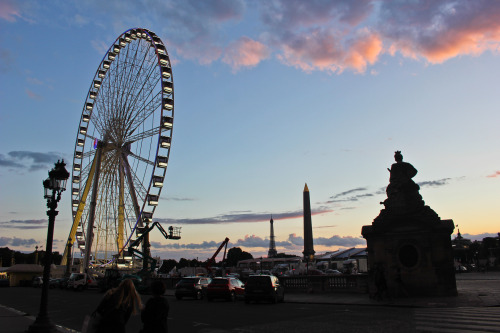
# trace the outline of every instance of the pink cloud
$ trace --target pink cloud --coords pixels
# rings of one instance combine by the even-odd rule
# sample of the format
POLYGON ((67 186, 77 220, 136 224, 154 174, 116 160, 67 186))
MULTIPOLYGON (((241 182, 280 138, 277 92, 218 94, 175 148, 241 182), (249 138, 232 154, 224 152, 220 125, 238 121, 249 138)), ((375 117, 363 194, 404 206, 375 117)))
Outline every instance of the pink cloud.
POLYGON ((345 68, 349 68, 361 73, 365 71, 368 64, 374 64, 383 50, 382 41, 379 36, 364 29, 349 41, 342 44, 342 36, 337 36, 333 31, 324 31, 317 29, 296 37, 287 43, 282 44, 282 53, 277 57, 285 64, 299 68, 307 72, 315 70, 333 72, 342 72, 345 68))
POLYGON ((29 98, 36 100, 40 100, 43 98, 38 94, 37 94, 34 92, 28 89, 25 90, 25 91, 29 98))
POLYGON ((398 54, 413 59, 423 59, 432 63, 441 63, 449 59, 462 55, 479 55, 487 51, 495 51, 500 49, 500 2, 484 0, 456 0, 430 1, 426 0, 408 1, 383 1, 376 12, 375 1, 340 1, 332 2, 314 1, 305 3, 297 0, 277 0, 268 2, 261 6, 262 21, 268 25, 269 45, 278 51, 278 58, 285 64, 309 72, 315 70, 331 72, 341 72, 347 68, 359 73, 365 72, 369 66, 377 62, 381 54, 386 53, 394 56, 398 54))
POLYGON ((385 2, 381 9, 380 28, 384 36, 391 45, 390 49, 393 56, 397 50, 404 56, 416 59, 421 57, 432 63, 441 63, 451 58, 462 55, 478 55, 489 50, 496 50, 500 45, 500 2, 482 0, 472 1, 460 0, 462 1, 423 1, 411 3, 403 3, 385 2))
POLYGON ((229 65, 233 68, 233 71, 237 71, 242 67, 253 67, 260 63, 263 60, 269 57, 270 53, 268 48, 263 44, 257 41, 251 39, 247 37, 242 37, 238 40, 229 45, 226 49, 225 55, 222 60, 225 63, 229 65))
POLYGON ((14 22, 19 18, 21 17, 20 12, 16 5, 12 2, 7 0, 0 0, 0 18, 10 22, 14 22))
POLYGON ((492 178, 496 178, 500 176, 500 171, 496 171, 492 174, 485 177, 492 178))
POLYGON ((345 58, 345 64, 350 67, 354 69, 358 72, 363 72, 366 70, 367 64, 374 64, 377 60, 383 49, 382 41, 378 35, 373 33, 365 32, 359 39, 355 40, 349 49, 345 58))

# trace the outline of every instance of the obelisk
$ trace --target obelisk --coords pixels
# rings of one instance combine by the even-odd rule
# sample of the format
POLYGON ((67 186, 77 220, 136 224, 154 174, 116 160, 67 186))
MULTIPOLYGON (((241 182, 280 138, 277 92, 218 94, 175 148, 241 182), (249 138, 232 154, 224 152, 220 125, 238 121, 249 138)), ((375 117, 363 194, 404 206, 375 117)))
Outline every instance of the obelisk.
POLYGON ((306 183, 305 185, 303 195, 303 200, 304 228, 304 252, 303 250, 304 259, 311 261, 314 257, 315 252, 314 249, 313 242, 312 227, 311 212, 309 191, 306 183))

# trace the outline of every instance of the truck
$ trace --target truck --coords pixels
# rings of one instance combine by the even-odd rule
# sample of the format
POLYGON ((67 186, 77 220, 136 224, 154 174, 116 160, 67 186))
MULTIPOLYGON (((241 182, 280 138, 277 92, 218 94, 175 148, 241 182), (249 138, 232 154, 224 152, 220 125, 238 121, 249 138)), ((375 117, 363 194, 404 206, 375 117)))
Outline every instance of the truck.
POLYGON ((67 287, 68 289, 72 289, 76 291, 82 291, 89 288, 97 288, 98 284, 95 278, 89 274, 85 273, 72 273, 67 283, 67 287))

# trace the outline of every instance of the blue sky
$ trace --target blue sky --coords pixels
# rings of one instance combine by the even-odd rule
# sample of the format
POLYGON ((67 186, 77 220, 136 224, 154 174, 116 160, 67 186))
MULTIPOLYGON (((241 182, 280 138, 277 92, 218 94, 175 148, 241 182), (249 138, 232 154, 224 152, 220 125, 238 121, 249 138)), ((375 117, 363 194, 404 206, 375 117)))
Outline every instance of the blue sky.
MULTIPOLYGON (((414 180, 421 185, 422 198, 444 219, 453 219, 463 233, 477 237, 498 232, 500 158, 498 154, 499 86, 500 4, 488 1, 180 1, 0 1, 0 152, 0 245, 28 252, 45 243, 47 220, 42 181, 59 157, 71 163, 80 115, 92 79, 107 49, 122 32, 134 27, 148 28, 161 37, 172 59, 175 90, 175 121, 171 153, 165 187, 154 218, 164 225, 182 226, 182 240, 168 242, 153 234, 153 253, 164 258, 209 258, 226 236, 232 246, 239 246, 256 256, 268 254, 269 218, 273 214, 278 252, 297 253, 302 251, 302 190, 307 182, 311 195, 316 252, 366 244, 360 235, 361 227, 371 223, 382 207, 394 151, 401 150, 406 161, 412 163, 419 172, 414 180)), ((56 224, 54 248, 62 250, 71 226, 71 195, 63 193, 56 224)))

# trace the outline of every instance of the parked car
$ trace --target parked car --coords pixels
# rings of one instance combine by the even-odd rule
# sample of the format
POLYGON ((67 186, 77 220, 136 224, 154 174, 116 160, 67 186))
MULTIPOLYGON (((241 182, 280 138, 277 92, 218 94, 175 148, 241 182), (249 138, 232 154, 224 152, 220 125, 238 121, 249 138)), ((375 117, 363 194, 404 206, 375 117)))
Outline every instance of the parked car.
POLYGON ((99 287, 97 282, 92 276, 85 273, 72 273, 67 283, 67 288, 76 290, 81 291, 88 288, 95 288, 99 287))
POLYGON ((238 298, 244 298, 244 284, 239 279, 230 277, 228 278, 214 278, 210 283, 207 288, 207 300, 210 301, 217 298, 221 298, 226 299, 230 301, 234 301, 238 298))
POLYGON ((325 269, 325 274, 330 275, 342 275, 342 272, 339 271, 334 269, 327 269, 326 271, 325 269))
POLYGON ((43 283, 43 279, 40 275, 39 277, 34 277, 32 282, 32 286, 35 287, 42 287, 43 283))
POLYGON ((61 279, 49 279, 49 288, 55 288, 59 286, 59 280, 61 279))
POLYGON ((184 297, 192 297, 198 300, 202 299, 205 296, 207 288, 211 280, 210 278, 204 277, 198 277, 195 276, 191 277, 184 277, 176 284, 175 289, 175 296, 179 301, 184 297))
POLYGON ((273 303, 282 302, 284 301, 284 288, 277 277, 272 275, 250 275, 245 285, 244 299, 247 304, 251 301, 269 300, 273 303))
POLYGON ((312 268, 309 269, 305 272, 303 272, 307 275, 324 275, 326 274, 322 271, 317 269, 310 269, 312 268))
POLYGON ((66 289, 67 287, 68 282, 69 278, 67 277, 62 278, 58 279, 58 287, 61 289, 66 289))

